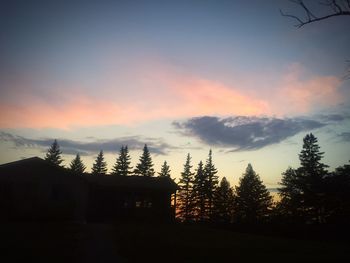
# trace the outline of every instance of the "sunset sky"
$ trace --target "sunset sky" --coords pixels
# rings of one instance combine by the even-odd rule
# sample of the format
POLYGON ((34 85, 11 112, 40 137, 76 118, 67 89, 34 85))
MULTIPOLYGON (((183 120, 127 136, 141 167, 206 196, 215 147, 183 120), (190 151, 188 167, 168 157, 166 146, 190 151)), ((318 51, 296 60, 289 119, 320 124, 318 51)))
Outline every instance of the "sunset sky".
MULTIPOLYGON (((350 59, 350 17, 338 17, 297 28, 294 20, 280 15, 279 10, 303 16, 301 10, 288 0, 210 1, 14 1, 0 2, 0 164, 37 155, 42 158, 55 137, 61 147, 66 166, 79 151, 89 171, 99 150, 104 150, 108 165, 112 167, 121 146, 127 144, 131 151, 133 166, 137 162, 145 142, 149 146, 157 172, 165 159, 171 165, 172 177, 179 178, 188 151, 193 156, 193 166, 206 159, 209 149, 213 149, 213 159, 221 177, 225 176, 235 185, 249 162, 269 188, 275 188, 287 166, 299 167, 298 157, 305 134, 311 132, 315 134, 325 155, 324 162, 333 169, 350 161, 350 79, 346 80, 346 61, 350 59)), ((316 11, 321 14, 325 11, 315 5, 316 11)))

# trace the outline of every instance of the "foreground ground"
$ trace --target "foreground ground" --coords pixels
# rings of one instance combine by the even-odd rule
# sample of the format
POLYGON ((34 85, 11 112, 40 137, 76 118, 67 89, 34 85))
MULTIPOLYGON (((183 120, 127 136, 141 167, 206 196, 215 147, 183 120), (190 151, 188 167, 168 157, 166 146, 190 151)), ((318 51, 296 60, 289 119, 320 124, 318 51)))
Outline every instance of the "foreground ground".
POLYGON ((314 261, 331 262, 346 261, 350 260, 349 244, 343 242, 312 240, 303 240, 292 238, 273 237, 243 233, 201 226, 142 224, 129 224, 109 225, 97 224, 17 223, 15 224, 0 224, 0 262, 128 262, 239 262, 260 260, 274 262, 314 261))

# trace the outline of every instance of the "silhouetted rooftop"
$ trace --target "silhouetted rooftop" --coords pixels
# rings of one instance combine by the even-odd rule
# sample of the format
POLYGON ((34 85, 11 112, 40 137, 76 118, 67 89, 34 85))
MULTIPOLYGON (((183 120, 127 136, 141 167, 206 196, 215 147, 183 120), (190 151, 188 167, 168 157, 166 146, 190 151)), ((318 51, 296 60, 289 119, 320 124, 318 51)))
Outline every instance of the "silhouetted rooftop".
POLYGON ((136 189, 165 190, 175 192, 178 188, 177 184, 169 177, 156 177, 134 176, 124 176, 107 175, 103 176, 86 176, 87 180, 102 186, 112 186, 125 189, 129 188, 136 189))
POLYGON ((69 170, 63 167, 59 167, 52 164, 38 157, 29 158, 8 163, 0 165, 0 180, 13 181, 19 181, 24 182, 28 181, 33 182, 36 180, 41 180, 45 179, 54 180, 74 180, 87 181, 82 177, 78 176, 74 176, 69 170))

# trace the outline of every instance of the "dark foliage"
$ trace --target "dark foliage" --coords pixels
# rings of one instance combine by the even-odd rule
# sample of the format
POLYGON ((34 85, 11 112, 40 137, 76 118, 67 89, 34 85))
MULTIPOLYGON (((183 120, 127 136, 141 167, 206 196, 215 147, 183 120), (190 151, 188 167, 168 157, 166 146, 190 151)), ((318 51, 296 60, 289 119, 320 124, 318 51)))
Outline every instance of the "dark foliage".
POLYGON ((216 188, 218 184, 218 176, 216 175, 218 171, 217 170, 214 165, 212 159, 212 150, 210 150, 207 158, 205 167, 204 168, 204 174, 206 182, 205 190, 206 192, 206 196, 208 200, 208 214, 210 219, 212 217, 213 207, 213 203, 214 195, 216 188))
POLYGON ((220 223, 230 223, 233 221, 234 207, 234 194, 233 190, 230 185, 230 184, 224 176, 221 181, 214 194, 213 218, 214 221, 220 223))
POLYGON ((203 163, 204 162, 200 161, 196 170, 196 172, 194 176, 192 198, 195 204, 195 216, 197 221, 201 221, 202 222, 207 220, 208 218, 208 208, 207 210, 208 204, 206 186, 207 186, 204 168, 203 163))
POLYGON ((157 174, 161 177, 169 177, 170 179, 170 171, 171 173, 170 167, 165 160, 161 168, 161 171, 157 174))
POLYGON ((56 139, 55 139, 53 143, 46 154, 45 160, 55 165, 60 166, 63 161, 61 156, 62 152, 61 153, 60 147, 56 139))
POLYGON ((136 166, 135 171, 134 169, 134 174, 138 176, 146 176, 150 177, 154 176, 155 173, 153 168, 153 164, 150 153, 146 144, 145 143, 143 150, 143 152, 139 160, 139 162, 136 166))
POLYGON ((183 171, 180 178, 178 185, 179 187, 177 207, 178 207, 177 215, 180 220, 183 221, 187 222, 193 220, 194 216, 194 211, 195 203, 193 199, 193 189, 194 173, 191 171, 192 167, 191 162, 191 158, 190 154, 188 154, 185 162, 183 171))
POLYGON ((112 175, 116 175, 125 176, 129 175, 133 172, 131 172, 132 167, 130 165, 131 161, 130 160, 131 158, 129 154, 128 147, 129 146, 122 146, 120 150, 120 152, 115 164, 112 170, 112 175))
POLYGON ((86 167, 83 163, 80 157, 79 153, 78 153, 75 158, 71 161, 70 166, 70 170, 76 175, 83 175, 84 171, 85 171, 86 167))
POLYGON ((282 199, 281 200, 281 208, 286 209, 285 214, 289 214, 294 217, 302 218, 303 221, 308 222, 314 222, 323 223, 326 217, 325 204, 327 197, 325 191, 326 186, 324 180, 327 174, 326 170, 327 166, 321 162, 324 153, 320 152, 320 148, 317 143, 317 138, 311 133, 305 136, 303 140, 303 147, 299 156, 301 165, 298 169, 294 170, 290 168, 283 175, 280 191, 282 199))
POLYGON ((252 168, 251 164, 248 164, 246 171, 240 179, 239 184, 236 188, 236 193, 234 205, 235 215, 235 219, 237 222, 248 223, 254 223, 263 222, 269 215, 272 204, 272 198, 270 194, 263 183, 258 175, 252 168))
POLYGON ((104 160, 104 158, 103 151, 101 150, 98 155, 92 168, 92 175, 94 175, 101 176, 106 174, 107 170, 107 164, 104 160))

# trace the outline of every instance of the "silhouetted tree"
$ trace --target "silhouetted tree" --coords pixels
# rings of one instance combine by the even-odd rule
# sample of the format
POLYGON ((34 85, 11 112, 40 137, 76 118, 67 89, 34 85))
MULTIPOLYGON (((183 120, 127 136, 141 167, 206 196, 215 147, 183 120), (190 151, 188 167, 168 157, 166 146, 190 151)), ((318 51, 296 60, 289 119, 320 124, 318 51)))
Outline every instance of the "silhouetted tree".
POLYGON ((211 217, 213 205, 213 199, 215 190, 218 184, 218 176, 216 175, 218 171, 217 170, 214 165, 212 159, 212 150, 210 149, 208 157, 206 161, 206 164, 204 168, 205 179, 206 181, 206 194, 208 201, 208 213, 209 217, 211 217))
POLYGON ((145 144, 143 149, 143 153, 140 158, 139 161, 139 162, 136 166, 135 171, 134 169, 134 174, 140 176, 145 176, 150 177, 154 176, 155 171, 154 173, 153 165, 150 153, 146 144, 145 144))
POLYGON ((302 188, 298 179, 298 171, 290 167, 286 171, 282 173, 281 187, 278 189, 281 199, 277 206, 278 213, 284 217, 288 218, 294 223, 295 223, 301 220, 303 215, 302 196, 303 195, 302 188))
POLYGON ((71 161, 70 166, 70 170, 76 175, 82 175, 84 172, 86 168, 86 167, 83 163, 80 157, 79 153, 78 153, 75 158, 71 161))
POLYGON ((171 173, 170 167, 165 160, 161 168, 161 171, 157 174, 161 177, 169 177, 170 179, 170 171, 171 173))
POLYGON ((255 172, 249 163, 245 172, 240 179, 239 184, 236 188, 236 193, 234 205, 235 217, 238 222, 251 223, 255 223, 263 220, 269 215, 270 209, 272 205, 272 198, 266 187, 260 179, 259 175, 255 172))
POLYGON ((46 154, 45 160, 59 167, 62 162, 63 161, 61 156, 62 152, 61 153, 59 145, 58 143, 56 139, 55 139, 53 143, 46 154))
POLYGON ((196 172, 194 176, 193 187, 193 192, 192 197, 195 204, 195 214, 196 220, 202 221, 202 222, 208 219, 207 207, 208 205, 207 193, 206 189, 207 185, 207 181, 205 175, 204 166, 202 161, 200 161, 196 170, 196 172))
POLYGON ((325 178, 326 192, 326 204, 325 204, 327 212, 328 220, 331 224, 332 223, 350 224, 350 165, 346 164, 335 169, 335 171, 325 178))
POLYGON ((181 221, 190 221, 193 219, 194 215, 194 208, 195 204, 193 198, 192 199, 193 193, 193 177, 194 173, 191 171, 192 167, 191 162, 191 158, 190 154, 188 154, 184 165, 184 169, 179 180, 178 186, 179 186, 178 196, 177 201, 177 207, 178 209, 177 214, 181 221))
POLYGON ((320 223, 324 221, 324 203, 325 199, 324 186, 324 179, 327 174, 326 168, 329 167, 321 162, 324 153, 320 152, 320 148, 317 143, 318 141, 316 137, 311 133, 305 136, 303 140, 303 148, 299 156, 300 161, 301 165, 297 172, 298 178, 298 183, 301 187, 303 195, 302 202, 304 206, 304 213, 308 218, 308 220, 320 222, 320 223))
POLYGON ((229 223, 231 222, 233 218, 234 204, 234 195, 233 190, 230 185, 230 184, 224 176, 222 180, 221 180, 219 185, 214 193, 214 197, 213 202, 214 203, 213 210, 213 218, 216 222, 225 223, 229 223))
POLYGON ((281 184, 282 186, 279 190, 282 197, 281 201, 281 205, 287 209, 290 214, 301 216, 308 222, 316 222, 323 223, 325 219, 325 202, 326 200, 325 185, 324 179, 327 174, 326 170, 327 166, 321 162, 324 153, 320 152, 320 148, 317 143, 317 138, 311 133, 303 137, 303 147, 299 156, 301 167, 295 170, 288 170, 288 172, 284 173, 281 184))
POLYGON ((131 158, 129 154, 128 147, 126 146, 122 146, 120 150, 120 152, 115 164, 113 167, 112 171, 112 175, 117 175, 126 176, 131 174, 131 170, 132 168, 130 165, 131 161, 131 158))
POLYGON ((107 164, 104 160, 104 158, 103 151, 101 150, 98 155, 92 168, 92 175, 94 175, 101 176, 106 174, 107 170, 107 164))

